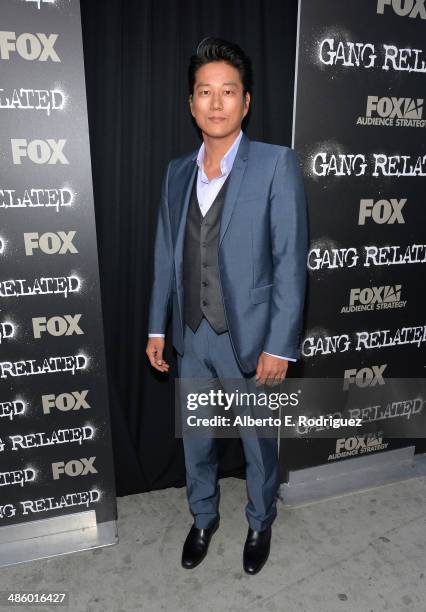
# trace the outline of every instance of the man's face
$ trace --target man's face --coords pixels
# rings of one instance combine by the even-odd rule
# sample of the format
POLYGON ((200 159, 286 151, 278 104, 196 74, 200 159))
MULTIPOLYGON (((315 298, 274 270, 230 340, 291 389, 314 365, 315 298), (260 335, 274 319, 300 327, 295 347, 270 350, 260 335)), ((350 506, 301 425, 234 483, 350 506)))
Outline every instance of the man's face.
POLYGON ((204 65, 196 71, 193 94, 189 99, 191 112, 199 128, 208 136, 220 138, 225 137, 240 129, 241 123, 249 110, 250 94, 243 95, 243 86, 239 72, 236 68, 223 61, 215 61, 204 65))

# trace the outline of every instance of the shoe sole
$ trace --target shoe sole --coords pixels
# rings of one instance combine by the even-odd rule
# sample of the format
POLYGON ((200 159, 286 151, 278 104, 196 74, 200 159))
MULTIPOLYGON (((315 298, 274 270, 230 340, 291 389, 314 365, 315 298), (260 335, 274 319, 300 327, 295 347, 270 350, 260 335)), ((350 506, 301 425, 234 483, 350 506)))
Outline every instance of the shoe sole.
POLYGON ((204 554, 199 560, 196 564, 190 566, 184 565, 182 562, 181 565, 184 569, 189 569, 187 570, 193 569, 196 567, 203 561, 207 554, 211 541, 212 537, 219 527, 220 522, 218 522, 212 532, 209 543, 204 554))

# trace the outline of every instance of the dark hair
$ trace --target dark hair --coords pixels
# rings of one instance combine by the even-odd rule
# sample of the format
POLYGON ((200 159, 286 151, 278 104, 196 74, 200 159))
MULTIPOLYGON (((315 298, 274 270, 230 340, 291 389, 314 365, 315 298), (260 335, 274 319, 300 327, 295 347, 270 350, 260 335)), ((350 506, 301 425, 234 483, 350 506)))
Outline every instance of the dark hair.
POLYGON ((189 93, 192 94, 195 82, 196 71, 205 64, 217 61, 224 61, 233 66, 239 71, 240 76, 243 86, 243 94, 252 93, 253 79, 251 60, 240 47, 236 44, 220 38, 208 37, 202 40, 198 45, 195 53, 191 56, 188 68, 188 77, 189 93))

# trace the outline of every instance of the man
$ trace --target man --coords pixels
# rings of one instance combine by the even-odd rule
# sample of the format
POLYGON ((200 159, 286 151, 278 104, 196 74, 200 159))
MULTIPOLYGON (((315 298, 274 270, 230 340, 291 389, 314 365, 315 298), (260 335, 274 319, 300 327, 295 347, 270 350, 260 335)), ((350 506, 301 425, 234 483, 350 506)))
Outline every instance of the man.
MULTIPOLYGON (((301 172, 296 154, 290 148, 251 141, 241 130, 242 121, 249 111, 252 85, 251 61, 239 47, 222 39, 207 38, 200 43, 189 64, 189 108, 202 134, 203 142, 199 150, 170 162, 163 183, 155 246, 154 273, 150 305, 149 338, 146 351, 152 366, 160 372, 168 372, 169 365, 164 358, 164 336, 170 307, 172 311, 173 344, 178 354, 178 374, 181 379, 231 379, 254 377, 258 384, 278 384, 285 378, 288 362, 298 359, 306 276, 307 236, 306 205, 301 172)), ((246 514, 249 525, 243 556, 243 567, 249 575, 259 572, 269 556, 272 523, 276 516, 276 500, 279 483, 277 438, 242 437, 246 466, 247 503, 246 514)), ((219 490, 214 438, 183 437, 185 456, 188 501, 194 520, 183 547, 182 564, 186 569, 196 567, 206 555, 211 538, 219 524, 219 490)))

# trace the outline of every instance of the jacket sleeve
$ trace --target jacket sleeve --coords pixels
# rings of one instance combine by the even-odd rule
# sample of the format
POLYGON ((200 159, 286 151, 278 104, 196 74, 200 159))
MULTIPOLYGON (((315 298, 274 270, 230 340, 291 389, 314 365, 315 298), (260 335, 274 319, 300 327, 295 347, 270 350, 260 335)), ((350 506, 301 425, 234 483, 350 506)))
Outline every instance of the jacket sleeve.
POLYGON ((169 162, 162 184, 160 205, 158 215, 155 240, 153 277, 150 300, 149 311, 149 322, 148 329, 151 334, 165 334, 168 317, 170 313, 172 282, 174 265, 173 256, 173 250, 168 203, 168 183, 170 170, 172 162, 169 162))
POLYGON ((273 266, 273 285, 271 298, 269 327, 265 339, 263 350, 271 354, 284 355, 296 359, 300 357, 300 346, 306 285, 308 236, 306 199, 300 163, 296 152, 289 148, 283 148, 277 163, 271 187, 270 200, 270 220, 273 266))

